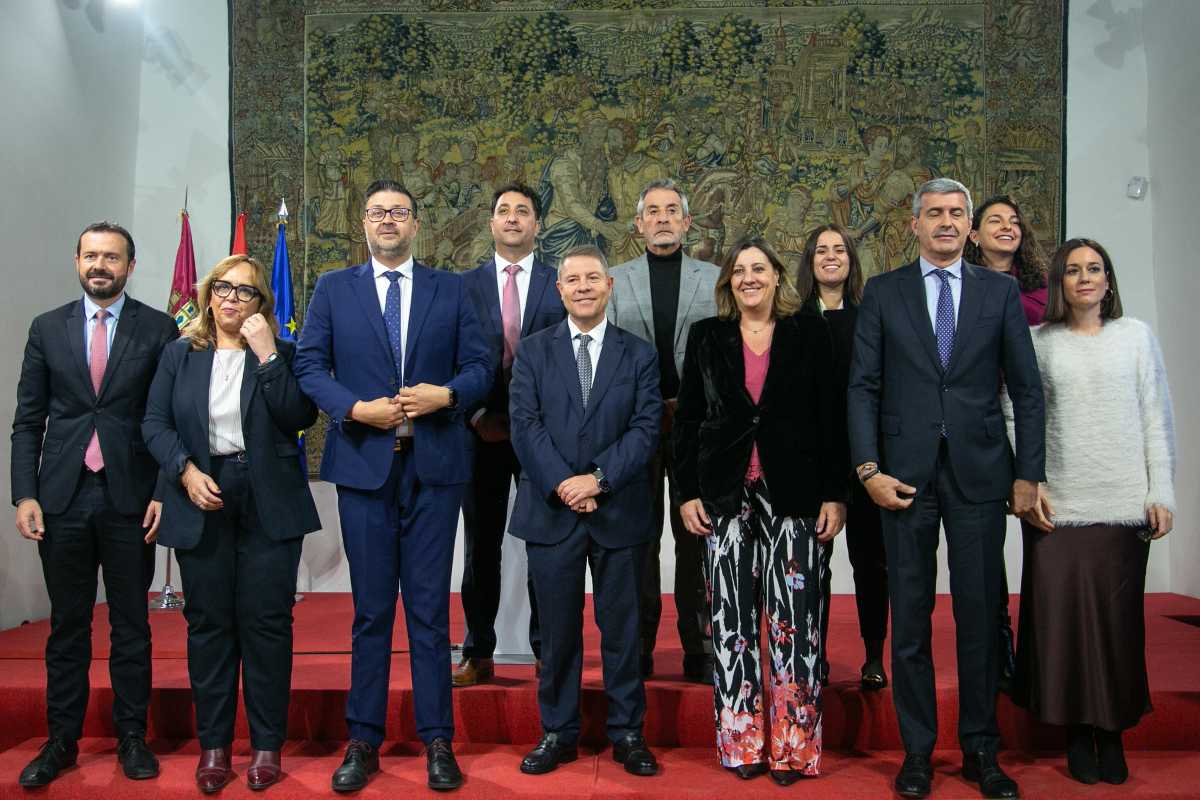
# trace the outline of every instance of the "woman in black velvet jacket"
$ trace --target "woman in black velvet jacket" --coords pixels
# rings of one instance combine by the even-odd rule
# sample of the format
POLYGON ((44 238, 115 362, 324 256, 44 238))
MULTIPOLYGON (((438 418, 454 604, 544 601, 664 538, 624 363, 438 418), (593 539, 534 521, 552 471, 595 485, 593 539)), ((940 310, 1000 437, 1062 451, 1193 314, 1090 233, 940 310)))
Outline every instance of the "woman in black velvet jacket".
POLYGON ((818 772, 820 753, 820 643, 822 542, 831 540, 843 526, 847 459, 844 409, 833 379, 833 345, 827 322, 817 315, 795 315, 801 301, 776 252, 760 239, 747 239, 736 245, 725 259, 715 290, 718 316, 695 323, 690 331, 673 431, 675 485, 685 528, 708 539, 708 575, 712 593, 713 640, 716 663, 714 686, 720 762, 744 779, 767 772, 781 785, 818 772), (760 614, 768 616, 771 680, 763 682, 759 646, 760 614))

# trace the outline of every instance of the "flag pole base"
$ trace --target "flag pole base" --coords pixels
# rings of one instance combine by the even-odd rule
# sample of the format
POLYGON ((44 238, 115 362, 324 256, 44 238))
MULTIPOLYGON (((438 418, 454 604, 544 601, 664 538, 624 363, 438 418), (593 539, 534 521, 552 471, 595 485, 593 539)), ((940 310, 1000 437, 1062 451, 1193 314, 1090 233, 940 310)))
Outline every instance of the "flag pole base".
POLYGON ((183 609, 185 602, 183 595, 175 591, 171 584, 168 583, 163 586, 161 593, 150 602, 150 608, 154 610, 170 610, 183 609))

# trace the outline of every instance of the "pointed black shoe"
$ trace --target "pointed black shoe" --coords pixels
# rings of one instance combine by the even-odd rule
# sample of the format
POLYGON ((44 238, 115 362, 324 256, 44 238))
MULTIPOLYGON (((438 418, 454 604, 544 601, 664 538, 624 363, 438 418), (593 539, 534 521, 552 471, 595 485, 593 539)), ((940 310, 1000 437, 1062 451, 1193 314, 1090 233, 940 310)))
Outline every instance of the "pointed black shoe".
POLYGON ((378 749, 363 741, 351 739, 348 744, 342 765, 333 774, 331 783, 333 791, 341 793, 358 791, 366 786, 370 776, 380 770, 378 749))
POLYGON ((1017 783, 1004 773, 1000 768, 995 753, 979 752, 977 753, 963 753, 962 776, 965 780, 979 784, 981 795, 992 800, 1008 800, 1020 797, 1017 783))
POLYGON ((1128 779, 1129 771, 1124 755, 1121 731, 1112 732, 1096 728, 1095 732, 1098 766, 1098 775, 1101 780, 1107 783, 1117 785, 1122 784, 1128 779))
POLYGON ((19 784, 26 788, 35 788, 48 785, 64 770, 75 765, 78 757, 78 748, 77 743, 58 738, 52 738, 43 744, 38 754, 20 773, 19 784))
POLYGON ((575 761, 578 757, 577 743, 568 743, 556 733, 545 733, 535 748, 529 752, 521 762, 520 771, 526 774, 546 774, 556 769, 559 765, 575 761))
POLYGON ((636 776, 651 776, 656 774, 658 770, 658 762, 640 733, 629 733, 614 743, 612 753, 614 761, 623 764, 626 771, 636 776))
POLYGON ((923 798, 929 795, 931 788, 933 772, 929 757, 917 754, 907 754, 894 782, 894 788, 899 795, 908 798, 923 798))
POLYGON ((780 786, 789 786, 797 782, 804 776, 803 772, 796 770, 770 770, 770 774, 773 781, 780 786))
POLYGON ((764 775, 768 772, 768 765, 764 762, 757 762, 759 763, 746 764, 725 768, 741 779, 748 780, 764 775))
POLYGON ((1089 725, 1070 725, 1067 730, 1068 739, 1066 753, 1068 770, 1071 776, 1079 782, 1088 785, 1096 784, 1100 779, 1093 728, 1089 725))
POLYGON ((133 780, 143 780, 156 777, 159 773, 159 763, 155 755, 148 747, 143 736, 136 734, 129 734, 122 738, 117 748, 117 757, 126 778, 133 780))
POLYGON ((463 783, 463 775, 457 763, 449 740, 439 737, 430 742, 427 748, 427 784, 431 789, 443 791, 459 788, 463 783))

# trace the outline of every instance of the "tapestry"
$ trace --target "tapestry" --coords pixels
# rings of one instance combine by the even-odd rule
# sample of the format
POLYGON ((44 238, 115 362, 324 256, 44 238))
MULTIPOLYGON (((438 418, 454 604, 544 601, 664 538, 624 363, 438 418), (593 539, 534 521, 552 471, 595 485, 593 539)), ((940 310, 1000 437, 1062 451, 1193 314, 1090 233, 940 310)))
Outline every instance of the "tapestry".
POLYGON ((999 192, 1015 196, 1042 242, 1057 243, 1062 212, 1063 46, 1064 0, 801 0, 752 3, 729 0, 577 2, 231 0, 233 191, 237 207, 248 212, 247 237, 252 254, 270 254, 280 199, 296 210, 288 234, 301 313, 320 273, 368 260, 362 224, 363 190, 376 177, 398 178, 411 191, 420 208, 414 255, 424 263, 454 271, 473 267, 493 253, 488 220, 493 189, 515 179, 531 185, 543 201, 543 221, 537 250, 550 263, 573 245, 597 243, 615 265, 644 251, 633 224, 639 192, 653 178, 673 177, 686 192, 694 221, 685 245, 692 256, 715 261, 736 240, 751 233, 767 238, 794 269, 808 229, 831 220, 852 230, 868 276, 915 258, 910 222, 913 189, 933 176, 962 180, 978 200, 999 192))

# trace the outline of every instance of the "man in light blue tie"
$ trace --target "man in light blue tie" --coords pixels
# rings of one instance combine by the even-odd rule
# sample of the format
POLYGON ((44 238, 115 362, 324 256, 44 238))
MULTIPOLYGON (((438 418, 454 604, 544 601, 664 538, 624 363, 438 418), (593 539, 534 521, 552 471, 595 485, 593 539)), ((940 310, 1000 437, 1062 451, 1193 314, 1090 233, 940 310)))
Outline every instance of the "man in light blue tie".
POLYGON ((963 753, 963 777, 978 784, 984 797, 1017 798, 1018 786, 997 765, 999 737, 995 713, 999 650, 995 624, 1004 595, 1003 560, 1006 504, 1017 515, 1033 505, 1038 481, 1044 480, 1044 412, 1041 382, 1016 283, 1011 277, 963 262, 962 253, 971 219, 970 193, 961 183, 943 177, 924 183, 914 195, 912 228, 919 242, 919 260, 869 280, 859 309, 849 387, 848 412, 852 462, 874 502, 881 507, 893 618, 892 647, 895 704, 906 756, 894 787, 904 797, 924 797, 932 789, 931 755, 937 736, 937 713, 930 643, 940 525, 945 525, 957 640, 959 688, 959 738, 963 753), (1015 456, 1006 436, 998 389, 1004 383, 1013 402, 1016 426, 1015 456))

